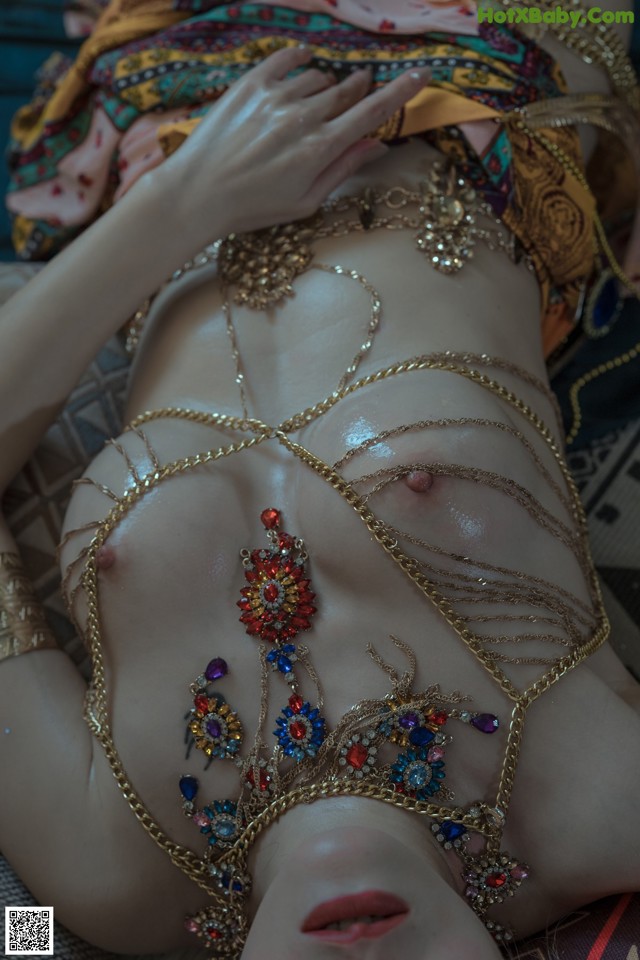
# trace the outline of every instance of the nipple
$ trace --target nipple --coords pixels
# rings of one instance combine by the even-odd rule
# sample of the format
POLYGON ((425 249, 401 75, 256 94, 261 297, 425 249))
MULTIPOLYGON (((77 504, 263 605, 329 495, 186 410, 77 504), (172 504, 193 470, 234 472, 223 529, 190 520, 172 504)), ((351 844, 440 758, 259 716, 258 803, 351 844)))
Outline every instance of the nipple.
POLYGON ((419 493, 423 493, 427 492, 431 489, 434 480, 433 475, 425 471, 412 471, 405 477, 405 481, 408 487, 413 491, 419 493))
POLYGON ((103 546, 98 549, 96 556, 96 564, 99 570, 108 570, 115 562, 115 552, 111 547, 103 546))

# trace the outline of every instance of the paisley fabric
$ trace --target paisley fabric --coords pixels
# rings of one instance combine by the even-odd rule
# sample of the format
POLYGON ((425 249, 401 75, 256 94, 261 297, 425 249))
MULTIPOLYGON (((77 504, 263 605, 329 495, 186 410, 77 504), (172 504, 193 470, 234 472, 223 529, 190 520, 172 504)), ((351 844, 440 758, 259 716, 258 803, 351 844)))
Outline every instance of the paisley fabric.
MULTIPOLYGON (((354 67, 371 65, 375 86, 383 85, 414 64, 431 66, 434 81, 376 133, 388 143, 412 135, 425 137, 459 165, 460 171, 476 185, 533 258, 542 289, 544 345, 549 353, 571 328, 580 286, 593 270, 592 196, 545 148, 518 130, 516 109, 530 102, 561 96, 566 90, 557 64, 538 46, 509 28, 479 23, 468 4, 399 4, 393 20, 377 16, 383 4, 350 0, 296 0, 255 3, 192 0, 112 0, 74 62, 47 74, 33 102, 19 111, 14 120, 10 153, 11 177, 8 206, 14 217, 13 242, 20 257, 39 260, 51 257, 130 188, 137 179, 179 146, 214 100, 256 63, 277 48, 305 43, 313 49, 316 65, 343 77, 354 67), (445 8, 457 32, 424 32, 423 21, 434 23, 445 8), (423 17, 426 7, 436 13, 423 17)), ((565 128, 544 133, 579 164, 578 135, 565 128)))

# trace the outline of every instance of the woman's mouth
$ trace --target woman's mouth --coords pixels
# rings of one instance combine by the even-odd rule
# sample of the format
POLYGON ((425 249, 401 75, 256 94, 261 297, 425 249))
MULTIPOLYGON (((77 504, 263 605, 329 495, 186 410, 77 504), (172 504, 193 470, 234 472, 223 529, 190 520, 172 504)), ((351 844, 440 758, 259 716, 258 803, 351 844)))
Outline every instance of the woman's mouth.
POLYGON ((303 922, 302 932, 323 940, 336 943, 351 943, 362 938, 376 938, 384 935, 404 921, 409 914, 409 907, 403 900, 391 894, 381 891, 367 891, 362 893, 349 895, 324 902, 314 909, 303 922))

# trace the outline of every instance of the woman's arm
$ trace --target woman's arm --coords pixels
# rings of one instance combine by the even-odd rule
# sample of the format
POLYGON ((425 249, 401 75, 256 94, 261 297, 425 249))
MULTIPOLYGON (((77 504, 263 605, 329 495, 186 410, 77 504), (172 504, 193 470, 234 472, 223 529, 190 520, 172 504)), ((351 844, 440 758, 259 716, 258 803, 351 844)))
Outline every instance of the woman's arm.
POLYGON ((141 179, 124 198, 64 251, 0 311, 0 492, 18 471, 98 349, 179 266, 213 240, 232 231, 254 229, 310 215, 333 188, 380 150, 378 143, 365 138, 428 81, 426 71, 413 71, 364 100, 370 82, 368 72, 360 71, 338 85, 315 69, 287 79, 287 73, 309 61, 309 51, 298 48, 279 51, 250 72, 217 102, 195 132, 167 162, 141 179))

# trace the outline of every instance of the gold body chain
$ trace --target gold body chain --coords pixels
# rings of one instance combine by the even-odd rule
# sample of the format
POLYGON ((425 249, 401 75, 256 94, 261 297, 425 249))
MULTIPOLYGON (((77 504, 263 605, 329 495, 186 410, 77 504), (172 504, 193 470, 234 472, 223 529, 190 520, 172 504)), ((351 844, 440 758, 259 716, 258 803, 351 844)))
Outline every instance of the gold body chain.
MULTIPOLYGON (((485 837, 487 864, 501 863, 500 843, 513 787, 528 707, 563 676, 597 649, 608 637, 609 627, 589 553, 586 525, 578 494, 552 432, 532 408, 486 370, 492 368, 514 374, 548 397, 549 393, 537 379, 512 363, 484 355, 444 353, 413 358, 363 377, 333 392, 324 400, 272 427, 256 418, 236 417, 186 409, 169 408, 142 414, 129 425, 140 437, 142 427, 151 420, 176 418, 244 434, 246 438, 162 465, 157 462, 119 497, 111 494, 116 503, 99 526, 86 554, 82 582, 88 603, 87 635, 95 672, 85 708, 90 728, 103 745, 119 787, 138 820, 176 866, 214 898, 216 923, 231 923, 237 948, 247 930, 241 899, 228 890, 221 894, 216 878, 222 868, 234 876, 246 876, 246 857, 257 836, 294 804, 343 794, 371 797, 425 815, 437 823, 454 822, 485 837), (232 846, 215 865, 171 840, 151 815, 124 771, 112 736, 108 712, 109 695, 104 670, 99 594, 99 551, 126 514, 149 492, 168 480, 266 442, 277 442, 331 486, 353 509, 381 548, 430 602, 513 704, 506 748, 496 795, 492 802, 474 802, 467 808, 402 796, 373 776, 356 779, 333 774, 318 781, 293 785, 285 793, 246 808, 248 822, 232 846), (291 436, 353 394, 376 383, 425 370, 437 370, 458 375, 501 399, 535 429, 559 470, 566 493, 553 481, 555 492, 568 509, 576 530, 551 521, 548 511, 523 496, 523 487, 504 477, 497 486, 527 508, 537 522, 569 547, 584 573, 592 603, 588 608, 559 588, 531 576, 518 585, 521 574, 484 564, 491 570, 515 577, 517 583, 481 578, 479 603, 495 595, 514 603, 529 602, 540 606, 543 593, 551 621, 564 626, 567 636, 552 635, 548 638, 566 648, 561 656, 540 661, 496 656, 486 649, 488 638, 474 631, 470 621, 503 617, 474 617, 455 609, 459 599, 447 595, 447 590, 416 556, 411 556, 401 545, 402 533, 379 519, 352 483, 291 436), (546 669, 522 690, 503 672, 501 661, 546 664, 546 669), (498 590, 501 582, 506 583, 507 594, 498 590)), ((479 470, 469 478, 496 486, 496 482, 479 470)), ((472 577, 450 574, 469 592, 472 577)), ((503 939, 509 939, 508 931, 488 920, 503 939)), ((465 476, 470 468, 458 467, 456 475, 465 476)), ((518 431, 511 431, 520 442, 528 442, 518 431)), ((478 426, 494 423, 468 418, 478 426)), ((547 470, 533 450, 541 471, 547 470)), ((518 636, 503 639, 518 642, 518 636)))
MULTIPOLYGON (((586 522, 577 490, 553 434, 535 410, 486 370, 490 368, 509 372, 550 398, 547 388, 516 365, 489 356, 446 352, 409 359, 353 381, 363 355, 370 351, 380 318, 380 296, 362 275, 339 266, 313 263, 310 239, 375 228, 413 229, 417 247, 444 273, 459 270, 470 254, 474 236, 514 256, 513 242, 501 232, 480 234, 474 224, 478 200, 447 165, 440 165, 420 194, 400 189, 333 201, 313 220, 218 242, 174 275, 176 280, 187 271, 216 259, 224 288, 234 290, 234 301, 257 310, 272 306, 291 296, 294 278, 311 267, 346 276, 361 284, 372 297, 372 309, 365 340, 331 396, 274 426, 248 415, 242 366, 231 315, 231 298, 226 294, 223 308, 244 412, 242 418, 187 409, 169 408, 142 414, 129 427, 148 442, 141 428, 151 420, 178 418, 245 435, 242 439, 161 466, 154 454, 152 468, 119 496, 103 488, 115 503, 88 546, 81 581, 88 603, 87 635, 95 667, 86 705, 87 722, 103 746, 119 787, 139 822, 175 865, 210 895, 215 905, 197 918, 197 933, 230 931, 228 941, 218 943, 220 956, 238 956, 248 928, 243 894, 236 893, 233 878, 246 878, 248 851, 261 832, 296 804, 339 795, 371 797, 426 816, 437 824, 455 823, 485 837, 485 857, 473 862, 478 876, 515 865, 500 849, 529 707, 557 681, 596 650, 608 638, 609 626, 589 551, 586 522), (150 814, 124 770, 111 733, 102 645, 99 591, 99 553, 120 521, 147 493, 165 481, 267 442, 278 443, 329 485, 353 509, 375 541, 439 613, 513 705, 497 791, 492 801, 453 806, 402 795, 374 776, 340 777, 335 764, 318 781, 295 784, 296 774, 286 777, 290 788, 280 795, 246 805, 247 822, 230 847, 212 864, 211 854, 202 857, 172 841, 150 814), (484 471, 447 464, 442 470, 501 490, 527 511, 540 526, 570 549, 586 579, 591 606, 546 581, 487 563, 478 589, 472 576, 453 572, 411 555, 401 545, 401 539, 440 554, 445 552, 380 520, 367 503, 371 495, 416 467, 434 469, 434 464, 405 466, 359 478, 378 482, 369 494, 361 494, 338 470, 356 451, 351 451, 332 467, 291 436, 361 389, 405 374, 434 369, 461 376, 498 398, 533 427, 562 477, 564 492, 523 433, 501 422, 471 418, 455 421, 424 421, 387 431, 370 441, 414 428, 446 427, 456 422, 502 430, 518 440, 571 518, 574 528, 563 523, 514 480, 484 471), (517 658, 487 649, 487 637, 473 629, 471 623, 504 619, 550 623, 550 634, 498 635, 491 640, 504 645, 533 637, 561 645, 565 651, 555 658, 517 658), (546 616, 464 614, 464 604, 482 602, 481 593, 490 600, 546 606, 546 616), (535 663, 544 670, 521 690, 500 664, 535 663), (417 204, 420 217, 394 212, 417 204), (387 218, 375 212, 380 204, 393 210, 387 218), (331 219, 356 210, 357 220, 331 219), (564 636, 552 631, 561 624, 564 636)), ((632 88, 607 31, 600 31, 592 43, 566 41, 586 59, 609 44, 600 61, 610 70, 620 91, 632 88)), ((522 126, 584 184, 584 178, 572 161, 524 121, 522 126)), ((256 746, 240 767, 257 775, 262 762, 256 746)), ((149 304, 135 318, 129 344, 135 346, 149 304)), ((266 667, 263 653, 261 724, 266 712, 266 667)), ((488 921, 497 939, 510 939, 499 923, 488 921)), ((595 223, 602 249, 609 254, 605 236, 595 223)), ((365 704, 358 704, 348 714, 366 714, 365 704)), ((491 897, 476 910, 482 917, 491 897)))
MULTIPOLYGON (((211 245, 173 273, 170 282, 175 282, 192 270, 217 261, 223 288, 234 287, 233 302, 259 311, 280 305, 293 295, 292 285, 298 275, 312 268, 350 278, 361 284, 373 300, 367 338, 346 375, 353 374, 363 356, 369 349, 379 322, 380 297, 370 283, 355 272, 339 266, 317 263, 311 241, 345 236, 354 232, 368 232, 380 229, 413 231, 417 248, 433 268, 445 274, 457 273, 472 256, 476 242, 483 242, 491 251, 499 250, 518 263, 524 257, 514 234, 508 233, 487 202, 483 201, 447 161, 436 161, 431 164, 418 191, 395 186, 385 191, 366 189, 361 196, 346 196, 327 202, 309 219, 241 235, 232 235, 211 245), (490 222, 486 225, 477 222, 479 214, 490 222), (389 214, 382 214, 379 208, 385 208, 389 214)), ((154 297, 144 303, 128 324, 126 338, 127 352, 134 353, 154 297)), ((225 293, 223 309, 230 327, 231 301, 225 293)), ((531 261, 525 257, 525 261, 532 270, 531 261)))

